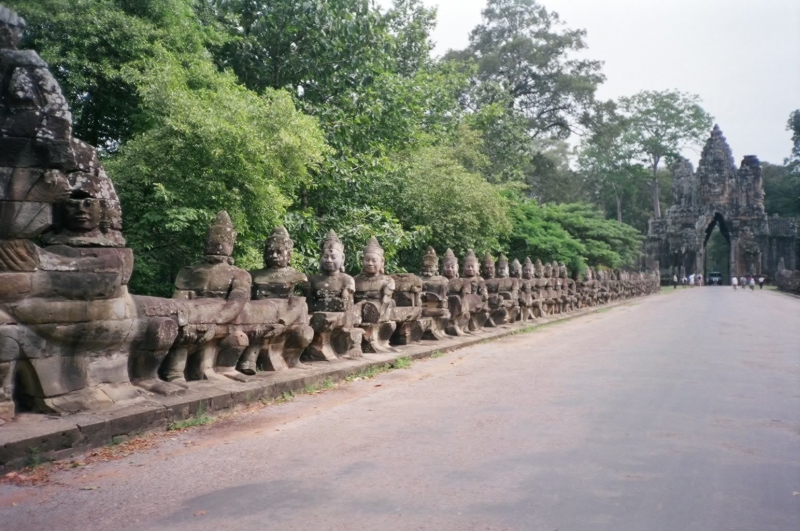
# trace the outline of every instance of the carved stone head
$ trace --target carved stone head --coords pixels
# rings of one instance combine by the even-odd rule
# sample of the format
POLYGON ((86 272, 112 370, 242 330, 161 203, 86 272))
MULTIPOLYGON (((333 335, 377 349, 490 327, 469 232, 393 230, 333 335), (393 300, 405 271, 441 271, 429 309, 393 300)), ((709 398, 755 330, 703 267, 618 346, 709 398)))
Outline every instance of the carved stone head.
POLYGON ((535 263, 535 278, 545 278, 544 273, 544 267, 540 259, 537 258, 537 259, 535 263))
POLYGON ((16 49, 23 36, 26 26, 25 20, 14 12, 1 5, 0 6, 0 49, 16 49))
POLYGON ((293 242, 284 226, 280 226, 275 228, 271 235, 266 238, 264 248, 264 259, 265 267, 272 269, 287 267, 291 260, 291 255, 293 247, 293 242))
POLYGON ((526 257, 525 261, 522 267, 522 278, 527 280, 534 278, 534 266, 532 262, 529 257, 526 257))
POLYGON ((551 264, 546 262, 543 267, 543 277, 546 278, 551 278, 552 274, 552 269, 551 264))
POLYGON ((464 259, 463 274, 465 278, 469 278, 477 276, 479 271, 479 266, 477 258, 473 250, 469 248, 464 259))
POLYGON ((459 266, 458 261, 452 250, 448 248, 445 253, 443 260, 443 268, 442 275, 449 279, 456 278, 459 276, 459 266))
POLYGON ((215 219, 208 229, 205 246, 204 253, 206 261, 216 263, 226 261, 232 264, 233 262, 231 258, 237 234, 234 228, 229 215, 225 210, 220 210, 215 219))
POLYGON ((510 277, 515 278, 522 278, 522 265, 518 259, 514 259, 511 264, 510 269, 510 277))
POLYGON ((569 277, 568 272, 566 266, 563 262, 559 262, 559 273, 561 278, 565 278, 565 279, 569 277))
POLYGON ((485 279, 489 279, 494 278, 495 274, 495 263, 493 257, 487 252, 484 256, 481 266, 480 275, 485 279))
POLYGON ((591 267, 587 267, 585 271, 585 278, 588 282, 589 281, 593 280, 593 271, 591 267))
POLYGON ((375 276, 379 274, 384 274, 384 266, 385 262, 384 255, 384 251, 375 237, 371 237, 364 249, 362 261, 362 274, 369 276, 375 276))
POLYGON ((426 277, 438 276, 438 268, 439 260, 434 248, 429 246, 426 251, 423 257, 421 272, 421 276, 426 277))
POLYGON ((507 257, 501 253, 496 265, 496 274, 498 278, 508 278, 510 274, 509 267, 509 263, 507 257))
POLYGON ((323 273, 330 274, 344 271, 344 260, 345 262, 344 246, 334 231, 330 229, 322 245, 322 253, 320 261, 320 269, 323 273))

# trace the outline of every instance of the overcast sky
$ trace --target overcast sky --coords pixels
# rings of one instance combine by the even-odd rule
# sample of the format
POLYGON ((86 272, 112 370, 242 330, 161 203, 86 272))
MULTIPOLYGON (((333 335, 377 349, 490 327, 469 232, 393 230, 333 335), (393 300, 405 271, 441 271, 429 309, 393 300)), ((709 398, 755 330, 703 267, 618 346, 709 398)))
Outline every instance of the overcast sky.
MULTIPOLYGON (((608 80, 599 89, 598 97, 606 99, 629 95, 644 89, 656 90, 675 89, 700 95, 705 109, 714 117, 730 143, 737 165, 744 155, 755 154, 763 161, 781 163, 791 150, 790 133, 785 130, 789 112, 800 107, 800 0, 539 0, 546 8, 559 14, 568 27, 587 29, 588 56, 605 62, 603 70, 608 80)), ((427 5, 438 6, 438 25, 434 32, 437 56, 452 48, 466 47, 470 30, 480 22, 485 0, 424 0, 427 5)), ((695 166, 700 153, 692 157, 695 166)))

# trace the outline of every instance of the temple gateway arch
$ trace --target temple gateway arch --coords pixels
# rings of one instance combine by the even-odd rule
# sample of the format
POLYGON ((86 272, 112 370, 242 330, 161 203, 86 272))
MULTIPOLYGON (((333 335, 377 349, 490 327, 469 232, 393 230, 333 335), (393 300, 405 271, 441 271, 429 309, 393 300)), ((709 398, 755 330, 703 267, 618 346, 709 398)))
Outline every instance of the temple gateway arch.
POLYGON ((704 273, 706 245, 713 230, 718 227, 730 245, 729 276, 738 276, 750 274, 774 277, 781 259, 787 269, 798 269, 800 242, 798 238, 798 219, 767 215, 764 208, 764 196, 761 167, 757 156, 745 156, 737 171, 730 148, 719 127, 715 126, 703 149, 700 161, 696 172, 688 160, 682 159, 673 167, 672 204, 663 218, 650 218, 645 248, 647 265, 660 270, 663 283, 668 283, 674 273, 680 276, 704 273))

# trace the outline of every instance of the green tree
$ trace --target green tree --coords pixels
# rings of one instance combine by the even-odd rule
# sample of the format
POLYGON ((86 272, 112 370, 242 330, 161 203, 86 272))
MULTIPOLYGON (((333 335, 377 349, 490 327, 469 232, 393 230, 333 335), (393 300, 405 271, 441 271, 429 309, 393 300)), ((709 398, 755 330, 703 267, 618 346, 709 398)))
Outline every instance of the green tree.
POLYGON ((483 21, 470 33, 470 45, 465 51, 449 54, 449 58, 462 60, 468 57, 477 63, 476 90, 473 94, 476 106, 499 102, 521 114, 526 119, 526 128, 531 137, 567 138, 581 122, 592 105, 596 88, 605 79, 600 71, 602 62, 576 58, 574 54, 586 49, 585 30, 566 29, 557 13, 551 12, 534 0, 488 0, 487 6, 482 12, 483 21))
POLYGON ((286 211, 298 189, 310 180, 309 170, 322 162, 326 148, 322 134, 314 119, 298 112, 286 91, 267 90, 260 96, 238 84, 234 75, 218 72, 211 60, 179 58, 164 50, 143 65, 143 74, 131 70, 129 77, 135 84, 140 102, 140 114, 151 127, 124 143, 118 155, 106 163, 122 200, 126 236, 137 257, 132 287, 140 292, 168 295, 178 269, 199 259, 208 225, 218 210, 228 210, 239 233, 235 256, 241 267, 260 267, 263 239, 275 225, 281 224, 286 211))
POLYGON ((700 105, 700 98, 695 95, 670 90, 665 91, 642 91, 630 97, 620 98, 620 108, 628 121, 627 131, 624 142, 635 149, 640 160, 649 165, 654 217, 661 218, 661 195, 658 168, 661 162, 670 157, 677 157, 683 148, 702 143, 712 124, 713 119, 700 105))
POLYGON ((207 57, 207 47, 222 46, 228 37, 206 12, 202 2, 190 0, 10 0, 6 4, 26 18, 28 25, 24 47, 36 49, 49 65, 70 105, 73 114, 75 135, 91 144, 112 152, 134 134, 148 125, 138 122, 141 100, 129 73, 131 68, 141 71, 142 62, 157 56, 162 48, 186 58, 207 57))

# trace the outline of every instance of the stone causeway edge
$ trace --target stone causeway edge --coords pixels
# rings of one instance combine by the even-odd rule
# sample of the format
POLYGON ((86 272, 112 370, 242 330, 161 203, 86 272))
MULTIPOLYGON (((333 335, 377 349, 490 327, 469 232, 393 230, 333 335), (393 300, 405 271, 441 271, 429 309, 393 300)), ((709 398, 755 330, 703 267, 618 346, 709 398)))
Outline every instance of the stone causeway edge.
POLYGON ((232 410, 259 400, 279 398, 283 393, 299 391, 330 379, 337 382, 371 367, 390 363, 400 358, 424 359, 438 352, 444 353, 513 335, 523 330, 532 331, 545 325, 587 315, 644 299, 646 295, 612 302, 598 306, 584 308, 567 313, 485 329, 478 333, 439 341, 427 340, 412 345, 398 347, 396 352, 384 354, 365 354, 362 359, 330 362, 310 362, 311 368, 260 373, 247 382, 192 382, 192 386, 183 395, 167 397, 153 394, 145 403, 92 412, 71 414, 60 417, 42 415, 38 422, 12 421, 0 427, 0 471, 23 467, 34 447, 45 460, 61 459, 109 444, 114 437, 146 432, 165 431, 170 423, 186 419, 196 414, 201 405, 206 413, 218 413, 232 410))

